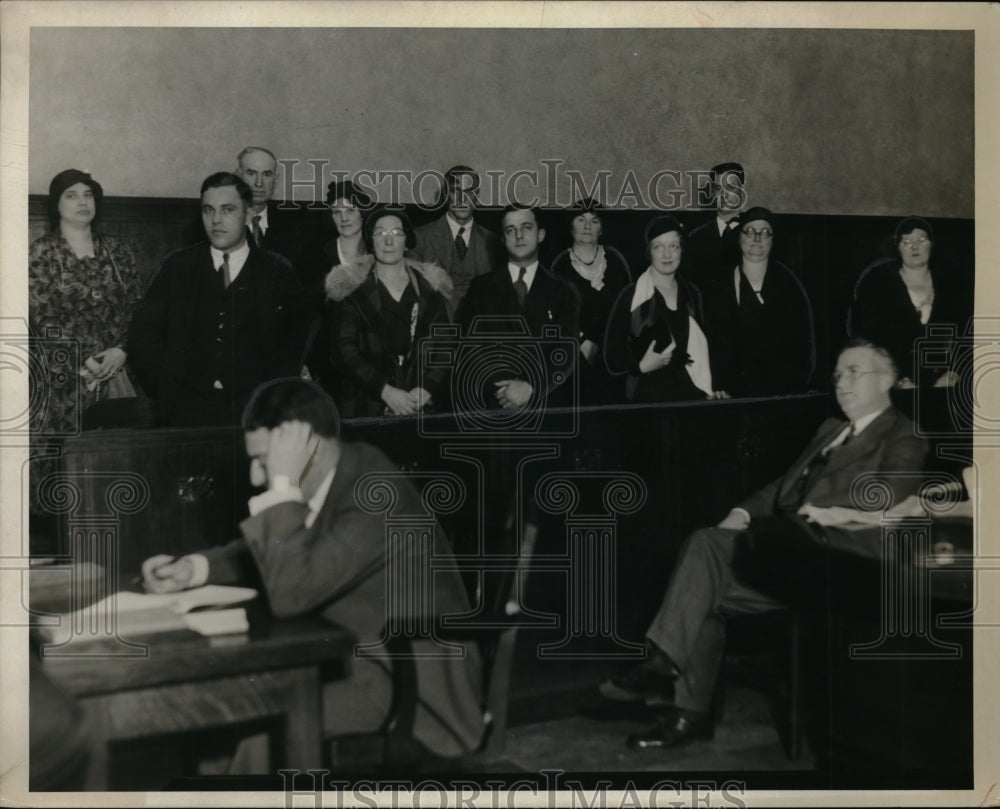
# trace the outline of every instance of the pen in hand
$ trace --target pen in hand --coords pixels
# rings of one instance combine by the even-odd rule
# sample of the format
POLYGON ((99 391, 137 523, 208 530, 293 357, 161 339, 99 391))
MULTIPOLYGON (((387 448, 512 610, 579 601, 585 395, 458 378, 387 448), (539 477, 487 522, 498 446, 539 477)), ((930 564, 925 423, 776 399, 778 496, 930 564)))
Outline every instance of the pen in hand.
MULTIPOLYGON (((163 568, 177 561, 177 557, 171 556, 151 571, 153 576, 160 578, 159 571, 163 568)), ((144 575, 141 573, 130 580, 130 584, 136 586, 143 584, 144 580, 144 575)))

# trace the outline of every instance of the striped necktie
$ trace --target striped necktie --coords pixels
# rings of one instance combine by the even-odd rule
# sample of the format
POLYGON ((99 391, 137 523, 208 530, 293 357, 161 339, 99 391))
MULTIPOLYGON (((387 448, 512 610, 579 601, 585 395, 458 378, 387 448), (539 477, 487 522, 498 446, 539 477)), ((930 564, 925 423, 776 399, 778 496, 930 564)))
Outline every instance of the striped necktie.
POLYGON ((528 288, 525 280, 526 268, 521 266, 518 278, 514 285, 514 288, 518 298, 520 308, 523 310, 525 306, 526 299, 528 294, 528 288))
POLYGON ((231 275, 231 271, 229 261, 229 253, 223 253, 223 263, 220 265, 219 270, 225 288, 228 289, 232 282, 231 275))

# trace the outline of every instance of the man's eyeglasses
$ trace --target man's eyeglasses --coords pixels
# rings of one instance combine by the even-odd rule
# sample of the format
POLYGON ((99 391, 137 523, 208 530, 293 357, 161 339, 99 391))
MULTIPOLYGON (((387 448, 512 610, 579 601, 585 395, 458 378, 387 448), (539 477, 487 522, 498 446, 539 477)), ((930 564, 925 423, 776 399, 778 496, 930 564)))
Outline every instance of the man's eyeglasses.
POLYGON ((376 229, 373 234, 375 238, 381 239, 388 235, 390 235, 395 238, 403 237, 406 235, 405 230, 401 229, 390 229, 392 230, 376 229))
POLYGON ((773 232, 767 228, 760 229, 760 230, 748 227, 744 227, 741 232, 744 235, 754 240, 760 239, 765 241, 772 238, 773 232))
POLYGON ((831 380, 835 386, 842 378, 848 382, 854 382, 862 376, 869 374, 880 374, 884 372, 876 370, 862 370, 855 367, 851 367, 844 371, 835 371, 831 376, 831 380))

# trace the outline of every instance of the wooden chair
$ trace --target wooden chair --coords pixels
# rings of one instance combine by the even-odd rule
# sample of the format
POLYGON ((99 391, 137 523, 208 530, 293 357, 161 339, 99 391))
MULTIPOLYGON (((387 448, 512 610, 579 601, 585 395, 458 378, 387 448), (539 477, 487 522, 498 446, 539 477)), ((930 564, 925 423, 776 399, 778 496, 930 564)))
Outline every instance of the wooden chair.
MULTIPOLYGON (((415 741, 413 734, 418 702, 417 672, 413 654, 413 642, 425 638, 417 635, 396 635, 389 638, 387 648, 392 658, 393 702, 380 734, 380 743, 373 748, 371 736, 361 742, 379 760, 374 766, 375 771, 395 774, 446 769, 471 771, 480 770, 485 763, 500 759, 505 749, 509 690, 515 646, 519 627, 533 619, 523 615, 519 595, 524 592, 539 531, 536 510, 529 506, 524 521, 519 553, 503 571, 494 589, 483 588, 481 597, 489 600, 485 609, 476 615, 476 625, 443 625, 436 621, 435 635, 439 640, 472 642, 478 646, 482 662, 481 708, 485 730, 478 748, 458 760, 437 758, 415 741)), ((506 528, 513 532, 515 509, 511 509, 506 528)))
MULTIPOLYGON (((744 631, 755 637, 765 633, 772 636, 771 646, 780 646, 774 650, 785 661, 775 670, 769 670, 766 675, 769 682, 768 693, 788 759, 795 762, 801 755, 804 730, 803 671, 803 639, 806 616, 794 609, 788 609, 754 615, 743 615, 730 618, 729 638, 744 631)), ((717 722, 722 719, 725 686, 724 678, 720 677, 716 701, 717 722)))

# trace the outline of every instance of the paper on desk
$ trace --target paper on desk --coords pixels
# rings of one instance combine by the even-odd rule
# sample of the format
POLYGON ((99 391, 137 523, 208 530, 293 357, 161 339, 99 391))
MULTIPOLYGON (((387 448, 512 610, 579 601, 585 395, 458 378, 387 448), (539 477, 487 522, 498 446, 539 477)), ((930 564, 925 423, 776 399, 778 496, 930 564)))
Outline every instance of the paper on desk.
POLYGON ((245 633, 250 630, 245 608, 233 608, 185 614, 183 620, 186 626, 194 631, 206 636, 245 633))
MULTIPOLYGON (((207 585, 200 587, 173 593, 158 594, 123 591, 115 594, 115 608, 119 614, 153 608, 166 608, 180 614, 202 607, 223 607, 250 600, 257 595, 257 590, 252 588, 220 585, 207 585)), ((85 609, 98 609, 111 604, 110 597, 85 609)))
POLYGON ((189 628, 206 635, 246 632, 249 628, 244 608, 226 609, 195 613, 189 611, 202 607, 224 607, 249 600, 258 594, 254 588, 209 585, 191 590, 165 594, 147 594, 124 591, 103 599, 75 612, 61 615, 59 624, 43 628, 42 635, 51 643, 77 642, 100 639, 109 633, 112 623, 120 636, 152 634, 189 628))

